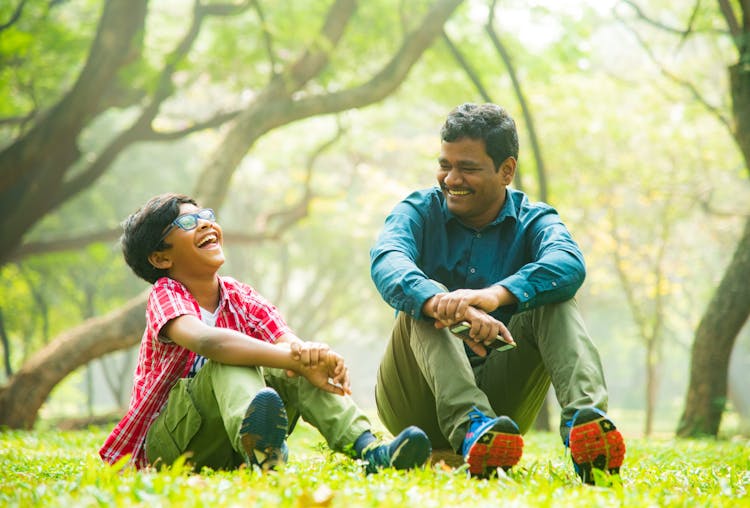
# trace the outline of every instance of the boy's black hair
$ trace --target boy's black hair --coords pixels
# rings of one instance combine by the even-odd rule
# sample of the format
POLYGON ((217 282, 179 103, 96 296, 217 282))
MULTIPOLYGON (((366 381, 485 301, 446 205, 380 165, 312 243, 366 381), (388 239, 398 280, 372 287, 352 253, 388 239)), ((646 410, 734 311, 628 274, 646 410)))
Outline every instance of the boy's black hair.
POLYGON ((155 268, 148 259, 153 252, 167 249, 171 246, 163 240, 159 241, 163 232, 171 222, 179 216, 180 206, 185 203, 198 204, 191 198, 182 194, 167 193, 153 197, 144 205, 122 222, 123 232, 120 241, 125 260, 136 275, 152 284, 160 278, 167 275, 167 270, 155 268))
POLYGON ((453 109, 449 114, 441 130, 441 137, 443 141, 452 142, 465 138, 484 140, 486 153, 491 157, 497 171, 502 163, 511 156, 518 160, 519 142, 515 122, 509 114, 500 106, 489 103, 481 104, 465 103, 453 109))

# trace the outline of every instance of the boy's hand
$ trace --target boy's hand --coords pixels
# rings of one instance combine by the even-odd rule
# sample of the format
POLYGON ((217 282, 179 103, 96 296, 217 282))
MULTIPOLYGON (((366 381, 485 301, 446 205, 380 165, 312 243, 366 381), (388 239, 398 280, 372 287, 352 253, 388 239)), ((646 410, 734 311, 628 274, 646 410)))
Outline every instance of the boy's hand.
POLYGON ((343 357, 327 348, 325 354, 318 356, 318 360, 315 364, 309 363, 306 366, 302 361, 302 357, 298 360, 300 363, 295 373, 304 377, 314 386, 327 392, 342 395, 347 395, 351 394, 351 390, 348 367, 346 367, 343 357))
POLYGON ((315 367, 317 364, 325 359, 327 354, 331 350, 328 345, 323 343, 295 341, 290 344, 290 348, 292 353, 293 359, 300 362, 304 366, 310 366, 315 367))

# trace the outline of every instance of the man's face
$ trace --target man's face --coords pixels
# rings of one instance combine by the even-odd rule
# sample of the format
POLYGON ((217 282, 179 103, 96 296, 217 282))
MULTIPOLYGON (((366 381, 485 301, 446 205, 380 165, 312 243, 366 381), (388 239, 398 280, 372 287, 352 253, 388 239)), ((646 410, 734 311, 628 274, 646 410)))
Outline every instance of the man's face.
POLYGON ((468 225, 478 230, 494 220, 505 202, 506 186, 511 183, 515 169, 515 159, 510 157, 504 161, 496 172, 492 159, 486 152, 484 141, 467 138, 463 138, 452 142, 442 141, 437 179, 445 197, 448 209, 468 225))

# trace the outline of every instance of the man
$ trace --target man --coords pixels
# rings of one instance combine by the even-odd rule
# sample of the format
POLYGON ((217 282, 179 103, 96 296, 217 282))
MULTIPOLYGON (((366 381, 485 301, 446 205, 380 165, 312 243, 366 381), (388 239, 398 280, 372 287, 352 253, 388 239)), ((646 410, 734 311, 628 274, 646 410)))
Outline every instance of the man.
POLYGON ((583 255, 555 210, 544 203, 531 203, 523 193, 509 188, 517 168, 518 138, 514 120, 496 104, 462 104, 450 113, 441 131, 442 140, 436 188, 415 191, 394 208, 371 252, 371 275, 385 301, 399 311, 392 335, 378 372, 376 399, 380 418, 392 433, 415 424, 426 432, 435 448, 450 446, 464 457, 473 476, 489 476, 497 467, 510 468, 520 460, 523 443, 521 435, 531 428, 551 382, 562 408, 560 432, 564 443, 570 447, 575 470, 585 482, 593 483, 592 468, 618 473, 626 450, 621 434, 606 415, 607 393, 599 355, 586 330, 573 297, 585 278, 583 255), (470 327, 463 340, 448 330, 463 321, 470 327), (517 345, 509 351, 494 350, 494 346, 507 343, 517 345))

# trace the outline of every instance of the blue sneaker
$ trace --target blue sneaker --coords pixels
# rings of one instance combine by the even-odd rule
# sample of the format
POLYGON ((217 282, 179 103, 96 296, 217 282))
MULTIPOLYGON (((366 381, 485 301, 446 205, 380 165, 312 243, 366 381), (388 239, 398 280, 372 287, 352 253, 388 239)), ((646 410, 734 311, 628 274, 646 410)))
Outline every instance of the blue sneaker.
POLYGON ((464 440, 461 451, 465 461, 469 466, 469 471, 472 476, 488 477, 500 466, 506 471, 518 463, 521 457, 523 448, 523 440, 518 427, 514 421, 506 416, 490 418, 474 407, 469 414, 469 429, 464 440))
POLYGON ((422 430, 415 426, 410 426, 405 429, 389 443, 374 442, 365 448, 362 454, 363 460, 367 462, 366 469, 367 474, 375 473, 386 468, 393 468, 398 470, 409 469, 423 466, 431 456, 432 450, 430 440, 422 430))
POLYGON ((593 407, 587 407, 576 411, 570 423, 571 429, 566 444, 570 449, 575 472, 585 484, 595 484, 595 477, 591 470, 596 469, 612 474, 618 474, 624 459, 626 449, 622 435, 605 413, 597 408, 593 407))
POLYGON ((259 391, 247 408, 239 433, 242 446, 248 466, 258 466, 264 471, 271 470, 279 465, 283 465, 288 460, 288 448, 285 441, 288 427, 288 420, 282 399, 274 389, 266 387, 259 391))

